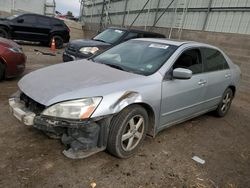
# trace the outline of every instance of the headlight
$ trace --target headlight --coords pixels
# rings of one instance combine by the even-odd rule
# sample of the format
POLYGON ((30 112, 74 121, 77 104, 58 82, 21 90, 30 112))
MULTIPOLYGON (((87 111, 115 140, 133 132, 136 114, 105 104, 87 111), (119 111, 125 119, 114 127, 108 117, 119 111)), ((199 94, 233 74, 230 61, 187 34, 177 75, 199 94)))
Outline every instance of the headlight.
POLYGON ((100 97, 95 97, 91 98, 88 98, 76 100, 69 101, 63 102, 53 105, 50 107, 49 107, 42 112, 42 116, 43 115, 62 118, 82 120, 90 117, 101 101, 103 99, 100 97))
POLYGON ((17 53, 23 53, 22 49, 20 48, 9 48, 10 51, 17 53))
POLYGON ((90 54, 94 54, 100 49, 96 47, 84 47, 79 50, 81 53, 87 54, 92 53, 90 54))

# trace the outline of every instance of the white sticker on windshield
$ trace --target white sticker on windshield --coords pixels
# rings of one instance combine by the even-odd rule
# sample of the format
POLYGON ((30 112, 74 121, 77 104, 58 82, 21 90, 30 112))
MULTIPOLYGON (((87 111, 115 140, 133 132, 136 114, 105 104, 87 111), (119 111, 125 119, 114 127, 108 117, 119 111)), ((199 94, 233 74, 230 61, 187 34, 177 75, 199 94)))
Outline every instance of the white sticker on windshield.
POLYGON ((145 67, 148 69, 152 69, 153 67, 153 65, 149 64, 145 67))
POLYGON ((153 43, 155 44, 150 44, 149 47, 154 48, 166 49, 170 46, 167 45, 159 44, 153 43))
POLYGON ((120 30, 115 30, 115 32, 120 33, 124 32, 120 30))

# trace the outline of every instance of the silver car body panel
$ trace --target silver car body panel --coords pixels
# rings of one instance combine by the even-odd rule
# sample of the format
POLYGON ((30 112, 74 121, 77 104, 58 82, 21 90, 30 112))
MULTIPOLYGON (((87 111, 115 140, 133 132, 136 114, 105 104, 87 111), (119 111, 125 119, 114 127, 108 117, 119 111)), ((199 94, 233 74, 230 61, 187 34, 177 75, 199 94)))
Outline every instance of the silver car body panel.
POLYGON ((201 43, 191 42, 184 42, 170 41, 162 39, 134 39, 140 40, 170 44, 175 45, 179 47, 163 66, 155 73, 149 76, 144 76, 115 69, 108 66, 96 63, 86 60, 80 60, 74 63, 66 63, 52 66, 35 71, 25 76, 18 84, 21 91, 36 101, 46 106, 50 106, 56 103, 64 101, 78 99, 87 97, 102 96, 103 98, 98 107, 92 115, 92 118, 115 114, 119 112, 127 106, 136 103, 144 103, 151 107, 154 113, 155 121, 153 136, 160 130, 171 125, 191 118, 216 108, 220 100, 225 89, 231 85, 238 87, 240 76, 240 71, 222 51, 215 47, 201 43), (164 79, 166 74, 180 55, 186 50, 192 48, 199 48, 204 47, 217 49, 223 54, 228 62, 230 69, 193 75, 191 79, 185 80, 179 80, 175 79, 171 80, 164 79))

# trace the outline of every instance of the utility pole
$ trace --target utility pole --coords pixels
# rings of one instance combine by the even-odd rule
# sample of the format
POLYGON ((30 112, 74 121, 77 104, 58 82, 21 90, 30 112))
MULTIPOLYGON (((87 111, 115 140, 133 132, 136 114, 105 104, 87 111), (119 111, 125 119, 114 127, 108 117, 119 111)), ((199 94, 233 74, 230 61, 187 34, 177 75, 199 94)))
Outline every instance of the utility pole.
POLYGON ((99 31, 103 30, 102 29, 103 22, 104 12, 106 1, 107 0, 103 0, 102 8, 100 22, 99 27, 99 31))

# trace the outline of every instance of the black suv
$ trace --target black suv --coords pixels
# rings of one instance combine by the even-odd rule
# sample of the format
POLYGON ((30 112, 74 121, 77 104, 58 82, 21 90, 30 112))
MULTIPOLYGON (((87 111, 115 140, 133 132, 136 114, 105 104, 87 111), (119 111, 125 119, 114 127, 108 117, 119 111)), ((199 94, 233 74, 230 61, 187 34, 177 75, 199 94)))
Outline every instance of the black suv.
POLYGON ((19 14, 21 15, 16 15, 0 19, 0 37, 8 38, 11 39, 29 41, 40 42, 45 45, 49 45, 54 37, 56 46, 58 48, 62 48, 64 43, 69 42, 70 36, 69 34, 70 30, 63 21, 58 19, 41 15, 35 14, 19 14))
POLYGON ((98 52, 99 53, 112 47, 125 41, 136 38, 165 38, 165 36, 161 34, 150 32, 138 30, 122 28, 118 28, 112 27, 105 30, 90 40, 86 40, 82 39, 76 40, 71 41, 67 46, 64 53, 63 54, 63 62, 72 61, 77 59, 81 59, 88 58, 98 52))

